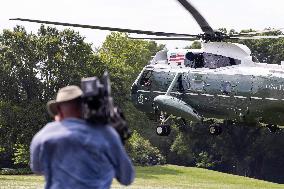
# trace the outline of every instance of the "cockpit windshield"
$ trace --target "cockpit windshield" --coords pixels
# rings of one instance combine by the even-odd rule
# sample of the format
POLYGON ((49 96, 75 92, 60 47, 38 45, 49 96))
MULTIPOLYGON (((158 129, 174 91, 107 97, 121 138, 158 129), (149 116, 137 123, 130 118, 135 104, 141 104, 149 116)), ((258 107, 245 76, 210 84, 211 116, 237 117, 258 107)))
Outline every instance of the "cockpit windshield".
POLYGON ((230 66, 239 64, 242 62, 239 60, 228 57, 223 56, 209 53, 197 53, 189 52, 187 53, 186 54, 185 65, 186 67, 197 68, 205 68, 214 69, 222 67, 230 66))
POLYGON ((140 85, 143 86, 150 86, 151 84, 151 79, 153 71, 151 70, 145 70, 142 74, 140 81, 140 85))

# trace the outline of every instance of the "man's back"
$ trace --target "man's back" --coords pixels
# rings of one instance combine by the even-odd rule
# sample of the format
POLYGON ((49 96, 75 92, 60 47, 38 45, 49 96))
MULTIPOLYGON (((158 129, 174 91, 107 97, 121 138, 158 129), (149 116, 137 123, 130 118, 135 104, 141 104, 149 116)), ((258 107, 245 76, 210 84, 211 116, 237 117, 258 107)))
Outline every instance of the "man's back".
POLYGON ((53 122, 46 125, 34 138, 31 145, 31 166, 34 172, 43 173, 46 179, 46 188, 58 189, 71 188, 81 189, 90 188, 109 188, 112 182, 112 178, 116 177, 122 184, 128 185, 133 181, 134 175, 134 171, 131 163, 122 145, 119 137, 114 129, 108 126, 97 126, 93 127, 89 126, 81 119, 65 119, 60 122, 53 122))

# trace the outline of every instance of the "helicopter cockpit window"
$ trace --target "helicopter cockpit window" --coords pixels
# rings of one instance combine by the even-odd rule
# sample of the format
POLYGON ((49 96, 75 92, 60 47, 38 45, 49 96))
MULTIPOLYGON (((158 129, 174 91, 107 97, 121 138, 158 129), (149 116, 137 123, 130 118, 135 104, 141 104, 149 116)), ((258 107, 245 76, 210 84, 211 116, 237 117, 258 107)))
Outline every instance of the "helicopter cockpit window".
POLYGON ((186 53, 186 57, 185 55, 186 58, 184 63, 186 67, 196 68, 200 68, 204 67, 204 61, 202 53, 197 53, 190 52, 186 53))
POLYGON ((152 72, 154 71, 150 70, 145 70, 142 74, 140 81, 140 85, 145 86, 150 86, 151 84, 151 80, 152 72))
POLYGON ((204 66, 205 68, 214 69, 222 67, 230 66, 239 64, 242 62, 239 60, 228 57, 223 56, 209 53, 203 53, 204 59, 204 66))

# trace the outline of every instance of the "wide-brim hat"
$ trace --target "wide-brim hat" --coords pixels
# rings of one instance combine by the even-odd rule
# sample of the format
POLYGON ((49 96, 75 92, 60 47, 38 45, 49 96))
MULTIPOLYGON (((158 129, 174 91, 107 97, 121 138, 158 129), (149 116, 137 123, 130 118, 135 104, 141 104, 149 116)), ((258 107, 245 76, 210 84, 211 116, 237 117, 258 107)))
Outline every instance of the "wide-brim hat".
POLYGON ((55 100, 51 100, 48 102, 47 103, 47 110, 50 115, 50 116, 54 117, 58 112, 58 104, 69 101, 73 100, 82 96, 83 92, 82 91, 79 87, 74 85, 69 85, 71 86, 67 86, 60 89, 59 90, 58 92, 55 100))

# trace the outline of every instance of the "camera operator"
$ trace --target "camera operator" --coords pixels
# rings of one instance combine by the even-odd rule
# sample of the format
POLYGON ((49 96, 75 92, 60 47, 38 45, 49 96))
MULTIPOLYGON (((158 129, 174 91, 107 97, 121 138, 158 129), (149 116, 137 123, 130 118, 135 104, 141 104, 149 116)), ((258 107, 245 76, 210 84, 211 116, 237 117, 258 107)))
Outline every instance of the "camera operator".
POLYGON ((112 126, 96 123, 96 125, 92 125, 81 118, 81 102, 82 90, 77 86, 67 86, 59 90, 56 99, 48 102, 47 106, 49 114, 54 117, 55 121, 49 123, 38 132, 34 137, 30 146, 31 156, 31 167, 32 171, 38 174, 44 174, 46 183, 45 189, 87 189, 96 188, 100 189, 110 188, 113 178, 116 178, 122 185, 128 185, 132 183, 135 175, 133 166, 130 159, 126 153, 124 147, 118 134, 112 126))

